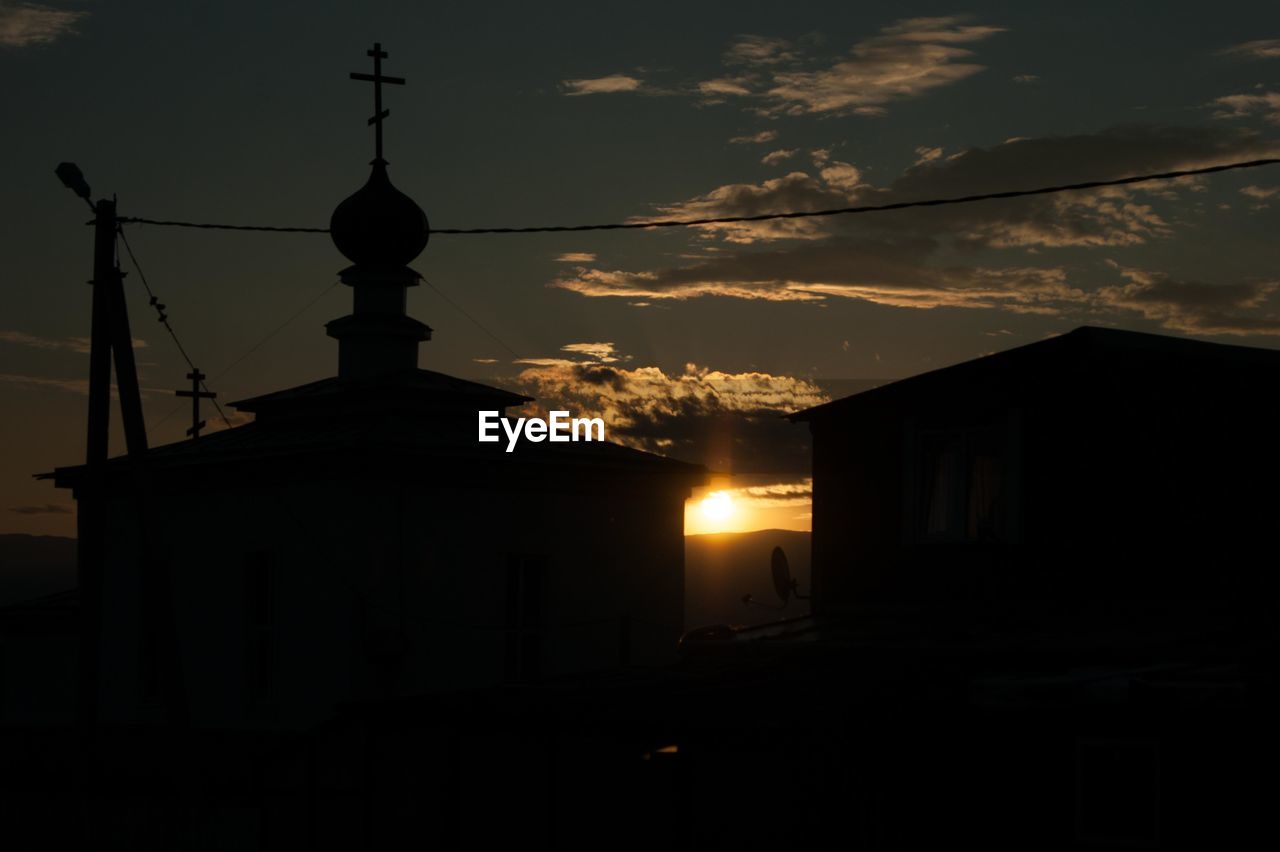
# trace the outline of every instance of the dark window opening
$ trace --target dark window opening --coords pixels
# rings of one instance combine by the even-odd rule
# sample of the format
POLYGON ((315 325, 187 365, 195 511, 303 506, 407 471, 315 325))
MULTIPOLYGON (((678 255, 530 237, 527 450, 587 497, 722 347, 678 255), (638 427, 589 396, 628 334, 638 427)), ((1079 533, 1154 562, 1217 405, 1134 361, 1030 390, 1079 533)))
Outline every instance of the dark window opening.
POLYGON ((542 650, 548 567, 547 556, 513 555, 508 558, 506 582, 506 614, 505 621, 506 643, 505 675, 508 682, 525 682, 537 680, 541 674, 542 650))
POLYGON ((1006 466, 1003 433, 993 428, 922 430, 917 436, 915 523, 917 538, 927 541, 997 541, 1005 538, 1006 466))
POLYGON ((141 584, 138 655, 139 697, 143 704, 154 705, 162 702, 165 684, 164 609, 166 604, 162 596, 162 586, 158 563, 147 559, 141 568, 141 584))
POLYGON ((274 554, 267 552, 256 552, 246 555, 244 576, 246 641, 246 692, 251 707, 269 703, 274 696, 277 671, 276 647, 277 619, 277 570, 274 554))

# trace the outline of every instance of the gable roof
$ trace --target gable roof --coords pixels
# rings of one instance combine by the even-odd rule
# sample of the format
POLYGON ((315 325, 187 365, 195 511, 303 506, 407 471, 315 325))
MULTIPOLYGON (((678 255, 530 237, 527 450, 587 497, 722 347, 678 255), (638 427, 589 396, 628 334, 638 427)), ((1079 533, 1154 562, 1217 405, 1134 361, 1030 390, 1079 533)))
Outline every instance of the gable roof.
MULTIPOLYGON (((428 370, 414 370, 372 379, 331 378, 231 403, 236 409, 255 413, 255 420, 242 426, 209 432, 200 437, 150 448, 145 457, 147 470, 259 464, 302 458, 371 457, 383 460, 384 465, 426 461, 438 468, 456 464, 503 471, 576 471, 609 474, 623 473, 680 477, 702 482, 707 468, 606 441, 548 442, 521 441, 515 451, 507 454, 505 440, 483 444, 477 441, 477 413, 481 410, 503 410, 533 398, 428 370)), ((86 465, 62 467, 40 478, 53 478, 57 487, 74 487, 85 475, 86 465)), ((126 455, 108 461, 110 471, 128 471, 132 460, 126 455)))
POLYGON ((490 406, 499 409, 532 401, 530 397, 430 370, 415 369, 370 379, 331 377, 299 386, 231 402, 236 409, 262 415, 269 415, 294 409, 310 411, 338 402, 345 408, 358 404, 415 403, 435 408, 453 405, 490 406))
POLYGON ((1242 378, 1263 373, 1280 377, 1280 350, 1200 341, 1186 338, 1082 325, 1071 332, 893 382, 788 415, 793 422, 807 422, 845 414, 864 405, 938 393, 971 383, 1000 381, 1043 382, 1069 375, 1091 375, 1111 381, 1121 374, 1136 379, 1170 379, 1182 374, 1212 372, 1220 381, 1234 375, 1242 378))

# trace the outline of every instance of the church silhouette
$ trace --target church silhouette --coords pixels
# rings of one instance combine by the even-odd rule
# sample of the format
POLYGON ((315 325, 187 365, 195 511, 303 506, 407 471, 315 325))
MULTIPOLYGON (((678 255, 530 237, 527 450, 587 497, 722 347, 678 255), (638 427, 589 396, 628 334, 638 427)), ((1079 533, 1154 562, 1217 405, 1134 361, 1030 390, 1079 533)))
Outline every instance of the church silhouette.
MULTIPOLYGON (((792 415, 815 435, 812 614, 751 627, 684 624, 684 503, 707 469, 609 442, 478 442, 477 412, 520 410, 530 397, 418 367, 433 330, 405 311, 431 231, 424 210, 392 184, 383 152, 382 86, 405 83, 381 72, 385 51, 373 45, 374 73, 350 75, 374 86, 375 155, 367 182, 332 211, 330 237, 349 264, 337 274, 352 293, 352 312, 325 325, 338 344, 336 376, 230 403, 253 421, 212 433, 201 428, 202 373, 192 370, 190 439, 148 448, 119 285, 112 229, 100 228, 91 373, 88 461, 47 475, 79 501, 79 588, 0 611, 0 686, 25 677, 19 702, 0 689, 0 841, 13 848, 382 850, 410 843, 435 848, 911 849, 1237 848, 1270 830, 1271 788, 1257 783, 1280 757, 1274 734, 1275 585, 1267 563, 1280 412, 1270 392, 1280 369, 1275 353, 1093 328, 894 383, 792 415), (107 459, 105 417, 113 353, 129 452, 107 459)), ((784 602, 799 591, 779 553, 773 579, 784 602)), ((88 200, 82 175, 60 167, 59 175, 88 200)))

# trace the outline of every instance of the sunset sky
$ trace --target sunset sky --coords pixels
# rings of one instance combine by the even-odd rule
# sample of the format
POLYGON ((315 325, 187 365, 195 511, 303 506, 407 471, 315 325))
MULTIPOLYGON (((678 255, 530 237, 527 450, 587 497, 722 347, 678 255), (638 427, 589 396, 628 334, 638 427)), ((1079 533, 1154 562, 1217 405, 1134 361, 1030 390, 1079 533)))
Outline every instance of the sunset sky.
MULTIPOLYGON (((0 3, 4 277, 0 307, 0 532, 74 534, 71 497, 30 475, 83 460, 92 241, 85 209, 52 175, 58 161, 77 161, 97 195, 118 193, 122 216, 251 224, 325 226, 335 204, 363 183, 372 150, 369 89, 346 74, 369 69, 365 51, 375 39, 390 53, 383 71, 409 80, 387 91, 386 153, 392 178, 440 228, 568 224, 825 208, 1023 188, 1280 156, 1280 7, 1254 3, 754 3, 608 4, 222 3, 0 3)), ((611 438, 732 473, 689 504, 689 531, 808 526, 807 434, 778 415, 874 385, 1092 324, 1270 347, 1280 346, 1280 165, 1200 179, 935 209, 715 228, 548 235, 436 236, 414 266, 432 283, 410 292, 410 313, 436 329, 420 366, 530 393, 541 405, 606 417, 611 438)), ((324 235, 237 233, 130 226, 130 240, 183 341, 224 402, 334 375, 338 355, 322 324, 350 311, 350 291, 334 284, 344 261, 324 235)), ((152 443, 179 440, 187 423, 172 390, 184 384, 185 365, 146 307, 136 273, 126 278, 152 443)))

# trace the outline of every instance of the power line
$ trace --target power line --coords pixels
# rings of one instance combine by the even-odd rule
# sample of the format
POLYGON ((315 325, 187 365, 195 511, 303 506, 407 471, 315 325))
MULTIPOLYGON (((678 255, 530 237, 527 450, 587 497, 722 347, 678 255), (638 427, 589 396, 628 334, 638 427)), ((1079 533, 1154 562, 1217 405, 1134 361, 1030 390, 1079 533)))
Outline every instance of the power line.
MULTIPOLYGON (((921 207, 933 207, 1058 193, 1158 181, 1280 164, 1280 158, 1268 158, 1198 168, 1034 188, 942 198, 836 208, 814 211, 792 211, 754 215, 641 221, 601 224, 518 227, 497 227, 462 229, 432 229, 431 234, 458 235, 546 233, 686 227, 719 224, 749 223, 774 220, 810 218, 879 212, 921 207)), ((329 229, 322 228, 235 225, 149 219, 137 217, 122 217, 119 221, 126 223, 206 229, 306 233, 328 233, 329 229)))
POLYGON ((259 226, 200 223, 166 220, 158 220, 136 217, 119 217, 117 221, 127 224, 141 224, 202 229, 250 231, 316 233, 329 233, 329 228, 293 227, 259 226))
MULTIPOLYGON (((129 244, 123 228, 118 227, 117 232, 134 268, 137 272, 149 297, 149 304, 156 309, 159 321, 168 332, 180 353, 193 373, 198 372, 194 364, 171 325, 165 312, 165 307, 158 299, 150 287, 144 272, 129 244)), ((214 396, 208 397, 213 403, 219 415, 229 429, 232 425, 214 396)), ((208 385, 201 379, 200 386, 204 392, 209 393, 208 385)))
MULTIPOLYGON (((334 281, 310 299, 301 307, 266 335, 251 346, 234 359, 209 381, 215 384, 256 351, 272 339, 322 299, 338 285, 339 281, 334 281)), ((150 425, 151 430, 157 428, 185 406, 179 405, 150 425)))
POLYGON ((224 377, 235 367, 268 342, 289 325, 318 302, 338 285, 339 281, 334 281, 322 290, 260 340, 251 346, 220 371, 218 375, 210 380, 215 382, 224 377))
POLYGON ((445 301, 482 331, 510 353, 518 361, 522 357, 517 353, 496 334, 489 329, 436 286, 431 280, 423 276, 423 281, 445 301))

